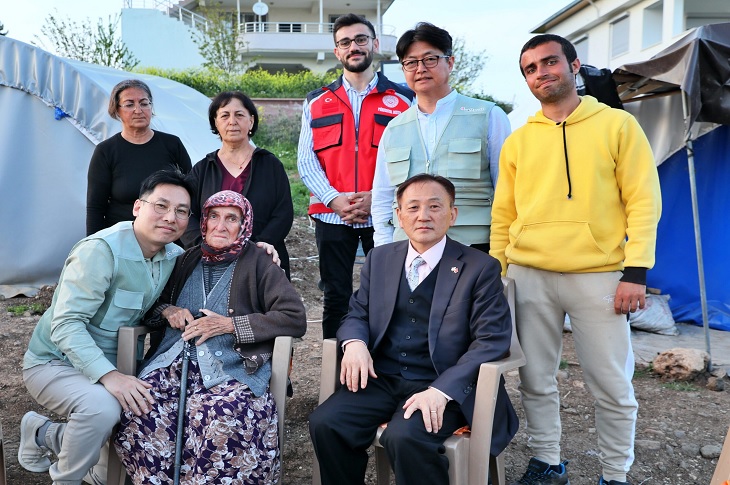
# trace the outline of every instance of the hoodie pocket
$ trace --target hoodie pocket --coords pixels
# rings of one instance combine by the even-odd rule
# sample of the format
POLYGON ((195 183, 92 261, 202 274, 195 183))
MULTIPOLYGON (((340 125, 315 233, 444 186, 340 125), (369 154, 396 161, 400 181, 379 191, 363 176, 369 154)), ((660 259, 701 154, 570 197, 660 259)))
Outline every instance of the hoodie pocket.
POLYGON ((410 157, 411 147, 408 146, 401 147, 385 148, 385 157, 386 165, 391 185, 398 185, 404 182, 408 177, 410 166, 410 157))
POLYGON ((447 178, 480 179, 482 161, 481 158, 481 148, 482 140, 478 138, 461 138, 450 140, 448 147, 448 159, 447 178))
POLYGON ((313 119, 312 118, 311 125, 313 136, 313 151, 318 152, 334 146, 338 146, 342 144, 342 126, 343 114, 339 114, 331 115, 313 119))
POLYGON ((550 271, 567 272, 581 272, 602 267, 608 264, 609 254, 602 249, 596 241, 587 222, 565 221, 556 221, 528 224, 510 228, 510 238, 513 242, 506 256, 512 261, 521 265, 534 267, 550 271))

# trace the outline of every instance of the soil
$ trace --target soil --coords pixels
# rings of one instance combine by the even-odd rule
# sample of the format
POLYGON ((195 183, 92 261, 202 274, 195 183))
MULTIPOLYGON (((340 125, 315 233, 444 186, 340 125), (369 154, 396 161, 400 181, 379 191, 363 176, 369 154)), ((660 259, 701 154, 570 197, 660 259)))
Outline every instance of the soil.
MULTIPOLYGON (((730 422, 730 397, 727 391, 711 391, 699 385, 668 385, 646 369, 638 369, 634 382, 636 395, 640 405, 636 433, 635 462, 629 475, 631 483, 645 485, 664 484, 668 485, 709 484, 730 422)), ((295 394, 286 405, 286 434, 283 458, 283 483, 297 485, 311 484, 313 453, 307 429, 307 417, 317 404, 321 355, 321 326, 322 294, 318 287, 318 261, 313 229, 305 218, 298 218, 287 240, 292 262, 292 279, 306 306, 309 320, 308 331, 304 338, 295 344, 295 359, 291 377, 295 394)), ((3 429, 8 483, 12 485, 47 485, 51 483, 48 475, 28 472, 18 465, 17 456, 20 420, 26 411, 45 412, 27 393, 21 378, 22 356, 39 315, 12 316, 7 307, 25 304, 50 302, 52 288, 46 288, 35 298, 14 298, 0 302, 0 368, 5 371, 0 385, 0 413, 3 429)), ((560 385, 563 435, 562 446, 564 458, 570 460, 568 468, 571 483, 578 485, 596 484, 600 472, 594 422, 593 399, 585 385, 573 347, 571 333, 564 334, 564 358, 568 367, 561 372, 560 385)), ((525 431, 522 427, 506 451, 506 471, 508 482, 520 478, 530 456, 525 431)), ((519 414, 523 419, 517 387, 517 372, 506 376, 507 389, 519 414)), ((374 468, 371 464, 365 483, 374 484, 374 468)), ((356 265, 355 273, 359 274, 360 265, 356 265)))

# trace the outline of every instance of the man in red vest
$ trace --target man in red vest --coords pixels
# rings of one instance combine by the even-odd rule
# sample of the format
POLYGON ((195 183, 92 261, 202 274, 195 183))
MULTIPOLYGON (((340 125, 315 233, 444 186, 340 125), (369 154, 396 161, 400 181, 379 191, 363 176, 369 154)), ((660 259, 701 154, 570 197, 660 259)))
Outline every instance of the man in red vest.
POLYGON ((377 151, 381 136, 389 121, 410 106, 413 96, 410 90, 388 80, 380 73, 376 73, 372 64, 374 55, 379 46, 373 25, 363 17, 355 14, 346 14, 336 20, 333 27, 335 45, 334 54, 343 66, 343 75, 328 86, 310 92, 304 104, 298 151, 298 169, 302 180, 311 192, 309 214, 316 223, 316 240, 319 253, 320 277, 324 289, 323 338, 334 338, 342 317, 347 313, 349 299, 352 293, 352 275, 357 248, 360 242, 366 255, 373 246, 373 228, 370 214, 371 194, 377 151))

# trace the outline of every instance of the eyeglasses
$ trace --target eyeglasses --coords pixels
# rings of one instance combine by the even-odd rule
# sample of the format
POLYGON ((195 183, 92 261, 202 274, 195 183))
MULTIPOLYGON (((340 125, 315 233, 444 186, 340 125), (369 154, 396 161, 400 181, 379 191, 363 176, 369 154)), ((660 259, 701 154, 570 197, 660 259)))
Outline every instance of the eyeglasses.
POLYGON ((119 108, 129 111, 134 111, 138 106, 140 110, 146 111, 152 109, 152 103, 149 101, 141 101, 137 104, 133 102, 129 102, 122 104, 118 105, 119 108))
POLYGON ((376 38, 366 35, 358 35, 353 39, 345 38, 340 40, 335 43, 337 47, 343 50, 348 49, 351 45, 353 41, 359 46, 363 46, 367 45, 370 40, 376 38))
MULTIPOLYGON (((233 215, 229 215, 222 218, 226 225, 235 225, 241 222, 241 219, 233 215)), ((218 214, 213 212, 208 215, 208 220, 217 223, 222 217, 218 214)))
POLYGON ((451 56, 445 55, 439 56, 428 56, 421 59, 411 59, 401 62, 402 67, 406 71, 411 72, 416 70, 419 62, 422 62, 425 68, 433 68, 437 66, 439 59, 443 58, 447 59, 451 56))
POLYGON ((182 207, 177 207, 173 208, 168 204, 162 201, 158 201, 153 203, 143 199, 139 199, 140 201, 145 203, 152 204, 154 211, 159 214, 166 214, 173 210, 175 215, 176 219, 185 220, 189 219, 193 213, 188 208, 182 207))

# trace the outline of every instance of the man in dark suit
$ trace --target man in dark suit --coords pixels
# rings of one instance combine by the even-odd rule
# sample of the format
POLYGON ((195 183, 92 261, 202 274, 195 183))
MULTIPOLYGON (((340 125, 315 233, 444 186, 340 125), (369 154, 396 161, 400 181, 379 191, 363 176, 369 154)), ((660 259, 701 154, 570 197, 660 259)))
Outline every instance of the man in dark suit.
MULTIPOLYGON (((360 288, 351 298, 349 311, 337 333, 338 342, 343 350, 340 379, 342 387, 310 415, 310 433, 319 462, 323 485, 363 484, 368 458, 366 452, 382 422, 390 422, 380 438, 394 469, 397 484, 448 484, 448 460, 443 454, 443 441, 459 428, 471 423, 474 407, 474 391, 480 363, 502 358, 508 353, 512 330, 508 304, 504 297, 498 262, 484 253, 449 239, 445 234, 457 219, 454 184, 442 177, 421 173, 402 183, 397 190, 397 216, 409 239, 375 248, 369 254, 362 270, 360 288)), ((502 384, 498 393, 491 452, 494 456, 502 451, 517 431, 517 418, 502 384)))

